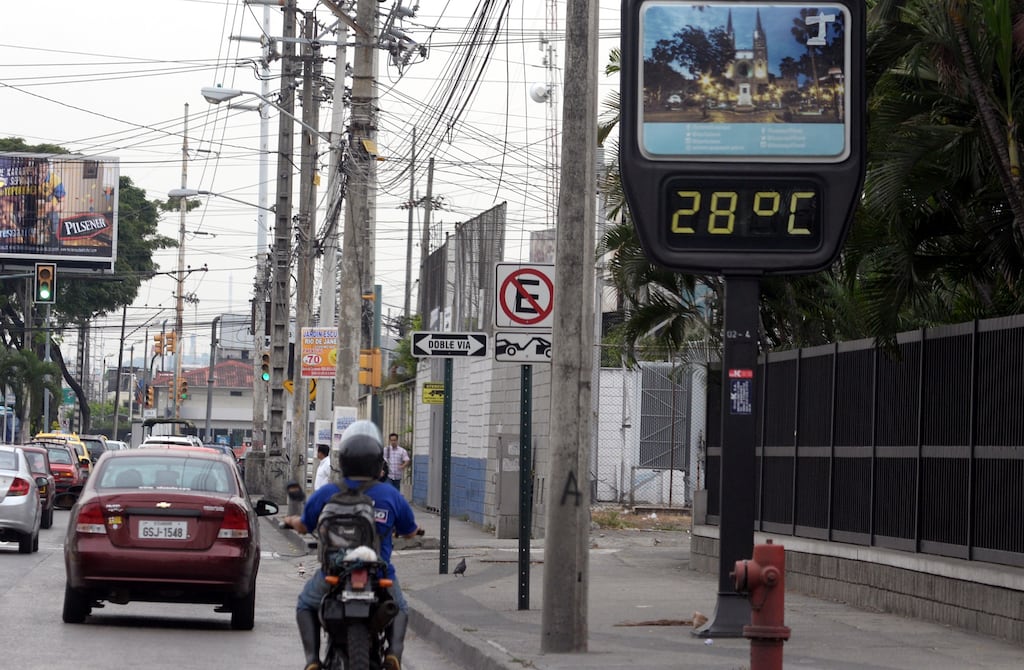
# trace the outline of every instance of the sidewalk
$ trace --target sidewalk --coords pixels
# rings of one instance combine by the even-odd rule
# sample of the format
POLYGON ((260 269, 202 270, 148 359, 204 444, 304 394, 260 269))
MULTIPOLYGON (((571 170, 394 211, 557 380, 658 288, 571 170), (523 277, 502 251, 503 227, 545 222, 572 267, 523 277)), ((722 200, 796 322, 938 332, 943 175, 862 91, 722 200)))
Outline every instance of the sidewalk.
MULTIPOLYGON (((477 670, 578 670, 716 668, 735 670, 749 668, 749 641, 739 638, 705 640, 692 635, 690 621, 696 611, 712 617, 716 601, 718 576, 689 570, 689 534, 677 531, 593 530, 589 567, 588 652, 576 654, 544 654, 540 651, 544 541, 532 541, 529 610, 518 611, 518 539, 499 540, 468 522, 450 520, 448 574, 438 574, 440 517, 416 508, 417 519, 427 538, 407 549, 398 544, 393 558, 410 608, 411 626, 417 633, 442 649, 458 668, 477 670), (464 556, 468 566, 464 578, 449 574, 464 556)), ((785 667, 828 670, 910 669, 945 670, 986 669, 1009 670, 1024 667, 1024 649, 1005 642, 925 622, 863 610, 790 592, 786 593, 786 623, 793 631, 784 648, 785 667)))

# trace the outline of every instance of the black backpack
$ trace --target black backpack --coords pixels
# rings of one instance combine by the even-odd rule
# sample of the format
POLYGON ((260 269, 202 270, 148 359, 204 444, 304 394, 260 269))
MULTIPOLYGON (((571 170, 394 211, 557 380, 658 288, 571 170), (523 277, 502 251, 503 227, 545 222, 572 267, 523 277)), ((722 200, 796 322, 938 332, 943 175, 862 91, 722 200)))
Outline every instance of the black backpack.
POLYGON ((380 539, 376 531, 374 505, 373 500, 366 494, 366 490, 378 482, 371 480, 354 489, 343 490, 333 495, 325 505, 319 516, 316 530, 319 541, 319 557, 322 566, 326 572, 350 550, 360 546, 367 546, 380 556, 380 539))

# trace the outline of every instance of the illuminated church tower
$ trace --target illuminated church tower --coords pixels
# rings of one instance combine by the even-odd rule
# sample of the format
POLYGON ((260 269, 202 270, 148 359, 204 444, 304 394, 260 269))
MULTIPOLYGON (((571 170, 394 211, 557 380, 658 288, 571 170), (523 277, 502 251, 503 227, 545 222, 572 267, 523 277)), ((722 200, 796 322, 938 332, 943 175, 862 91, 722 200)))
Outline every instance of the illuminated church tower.
POLYGON ((725 76, 734 82, 738 108, 753 108, 753 94, 765 91, 769 84, 767 40, 763 29, 759 10, 757 10, 751 49, 738 48, 730 9, 726 30, 734 49, 734 58, 725 71, 725 76))

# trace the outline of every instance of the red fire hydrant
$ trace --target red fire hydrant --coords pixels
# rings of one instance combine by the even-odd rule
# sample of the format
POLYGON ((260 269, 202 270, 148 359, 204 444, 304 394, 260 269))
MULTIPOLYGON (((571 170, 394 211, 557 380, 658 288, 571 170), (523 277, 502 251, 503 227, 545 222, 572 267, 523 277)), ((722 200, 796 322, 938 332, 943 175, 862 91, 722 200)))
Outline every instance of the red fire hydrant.
POLYGON ((783 643, 790 638, 790 629, 784 625, 784 585, 785 563, 784 547, 768 540, 766 544, 755 545, 752 559, 736 561, 732 575, 737 592, 747 594, 751 602, 752 622, 743 628, 744 637, 751 641, 751 670, 783 670, 783 643))

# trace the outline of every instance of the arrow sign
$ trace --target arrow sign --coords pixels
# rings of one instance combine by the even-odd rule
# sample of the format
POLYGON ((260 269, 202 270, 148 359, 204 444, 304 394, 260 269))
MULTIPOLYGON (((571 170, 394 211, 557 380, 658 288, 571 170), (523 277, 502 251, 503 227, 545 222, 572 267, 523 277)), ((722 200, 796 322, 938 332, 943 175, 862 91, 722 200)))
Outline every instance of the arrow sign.
POLYGON ((487 352, 487 333, 412 332, 412 356, 417 357, 448 357, 485 356, 487 352))

